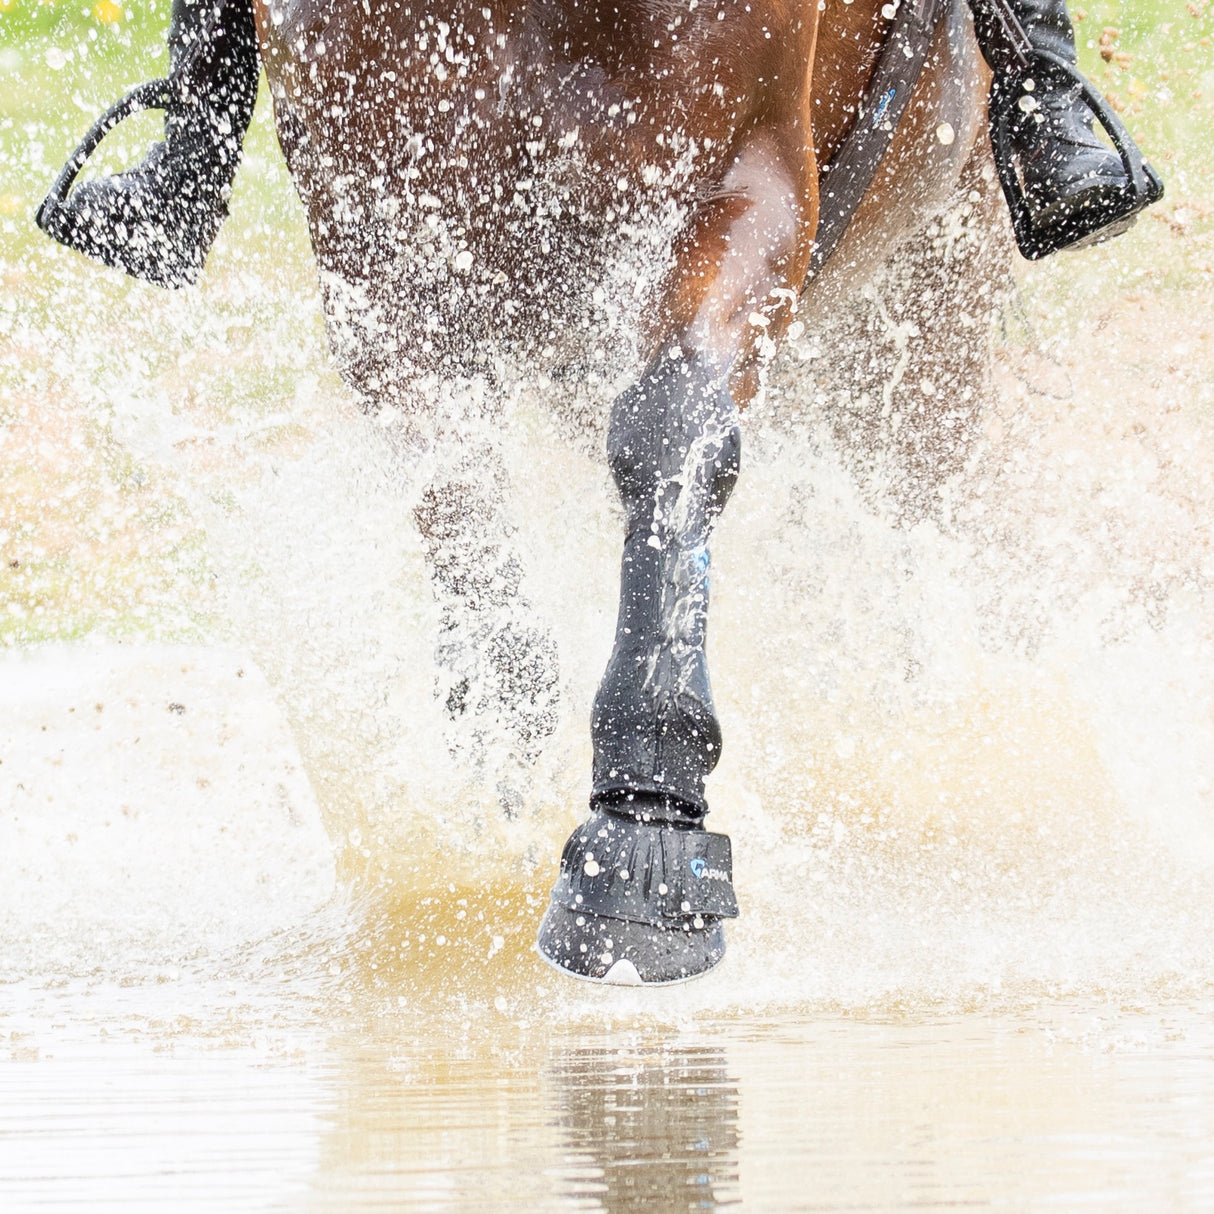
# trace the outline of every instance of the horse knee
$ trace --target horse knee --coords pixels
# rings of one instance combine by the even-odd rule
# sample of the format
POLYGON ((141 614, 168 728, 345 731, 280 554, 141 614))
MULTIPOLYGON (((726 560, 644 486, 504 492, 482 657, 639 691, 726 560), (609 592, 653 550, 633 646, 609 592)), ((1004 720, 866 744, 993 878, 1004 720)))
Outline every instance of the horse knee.
POLYGON ((643 378, 614 401, 608 436, 608 461, 628 516, 629 532, 648 521, 661 543, 662 533, 673 528, 678 534, 706 530, 730 496, 740 469, 740 433, 737 408, 729 391, 726 378, 697 354, 674 357, 663 351, 643 378))

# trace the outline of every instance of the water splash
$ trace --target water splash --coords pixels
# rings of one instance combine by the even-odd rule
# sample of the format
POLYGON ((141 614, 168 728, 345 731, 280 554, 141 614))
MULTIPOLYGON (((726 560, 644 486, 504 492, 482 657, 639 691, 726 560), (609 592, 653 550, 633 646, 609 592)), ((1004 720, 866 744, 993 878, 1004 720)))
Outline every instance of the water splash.
MULTIPOLYGON (((105 912, 126 934, 109 976, 166 966, 193 950, 203 971, 253 973, 269 955, 372 1001, 451 999, 485 1010, 500 996, 515 1014, 686 1016, 782 1003, 832 1008, 1012 1005, 1058 992, 1156 999, 1209 993, 1214 842, 1214 638, 1211 634, 1211 351, 1208 318, 1183 306, 1190 296, 1106 291, 1098 334, 1086 324, 1096 295, 1076 286, 1069 322, 1029 317, 1064 338, 1085 317, 1083 345, 1010 335, 976 440, 917 523, 893 507, 896 468, 866 466, 823 402, 812 330, 774 369, 768 402, 746 420, 744 473, 715 540, 710 658, 726 750, 709 789, 715 827, 733 834, 743 912, 722 971, 679 992, 589 993, 543 973, 528 952, 562 840, 583 811, 589 782, 589 703, 611 647, 621 520, 600 447, 611 374, 587 386, 503 351, 488 381, 434 387, 438 411, 492 390, 499 397, 465 432, 500 459, 526 599, 559 654, 559 715, 538 758, 523 764, 489 721, 472 747, 449 711, 436 644, 442 618, 413 521, 432 449, 395 414, 366 418, 332 371, 298 217, 281 203, 268 228, 224 231, 204 294, 167 297, 103 273, 25 235, 4 255, 4 276, 24 303, 3 309, 2 549, 8 571, 4 641, 18 648, 83 634, 236 649, 265 675, 311 784, 348 901, 316 920, 297 907, 309 939, 284 930, 293 912, 257 924, 259 901, 241 894, 229 935, 165 938, 117 900, 105 912)), ((68 946, 99 920, 106 885, 63 878, 58 969, 98 963, 68 946)), ((902 358, 916 336, 891 312, 895 364, 884 383, 917 406, 939 395, 902 358)), ((287 196, 280 168, 255 135, 242 187, 250 198, 287 196)), ((8 937, 31 944, 28 904, 4 902, 8 937)), ((30 190, 50 166, 43 152, 21 168, 30 190)), ((12 968, 39 972, 29 947, 12 968)))

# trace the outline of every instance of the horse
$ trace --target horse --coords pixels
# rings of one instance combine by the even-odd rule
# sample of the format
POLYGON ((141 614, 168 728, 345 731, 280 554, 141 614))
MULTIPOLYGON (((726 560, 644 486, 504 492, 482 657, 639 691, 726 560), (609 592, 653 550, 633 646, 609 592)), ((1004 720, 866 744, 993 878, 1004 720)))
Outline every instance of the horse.
POLYGON ((329 339, 343 375, 371 410, 391 408, 416 423, 435 456, 414 513, 449 633, 477 639, 479 665, 454 669, 446 707, 455 715, 505 703, 519 752, 533 755, 553 725, 556 656, 542 629, 526 621, 518 561, 501 518, 502 478, 491 440, 471 440, 459 416, 435 416, 430 384, 454 375, 486 375, 485 342, 513 342, 575 375, 612 298, 630 339, 607 358, 626 378, 604 411, 607 459, 625 514, 616 644, 594 703, 592 816, 570 838, 540 937, 540 955, 568 974, 608 982, 671 982, 707 971, 724 955, 723 921, 736 914, 729 839, 704 830, 705 782, 722 750, 704 650, 709 600, 709 536, 741 472, 740 416, 757 398, 781 341, 838 332, 843 303, 882 273, 908 302, 936 284, 968 323, 927 325, 915 355, 954 376, 927 406, 863 422, 912 470, 906 510, 923 510, 935 479, 962 458, 978 407, 989 342, 990 279, 1009 258, 985 132, 986 73, 965 7, 950 2, 894 140, 840 245, 824 267, 813 258, 832 160, 845 140, 897 6, 878 0, 473 0, 352 5, 326 0, 257 0, 254 13, 281 146, 303 204, 321 280, 329 339), (939 221, 945 213, 975 237, 968 256, 939 221))

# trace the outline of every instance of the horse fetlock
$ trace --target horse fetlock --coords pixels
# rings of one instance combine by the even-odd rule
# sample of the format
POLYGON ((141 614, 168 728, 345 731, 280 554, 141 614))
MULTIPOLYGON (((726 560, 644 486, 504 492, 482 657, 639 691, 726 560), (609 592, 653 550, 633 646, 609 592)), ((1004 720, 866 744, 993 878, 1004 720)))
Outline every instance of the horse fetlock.
POLYGON ((593 799, 598 800, 638 793, 674 798, 702 814, 707 808, 703 783, 719 759, 722 737, 713 702, 703 648, 661 644, 648 647, 616 647, 595 699, 591 729, 594 748, 593 799))
POLYGON ((195 283, 228 210, 228 202, 246 128, 252 116, 258 85, 258 47, 251 6, 232 0, 217 0, 212 5, 175 2, 170 27, 171 72, 167 80, 150 82, 131 91, 96 122, 59 175, 35 217, 46 233, 65 245, 131 275, 168 289, 195 283), (118 174, 95 177, 76 186, 77 174, 109 130, 127 117, 144 109, 164 110, 164 139, 154 145, 140 163, 118 174))

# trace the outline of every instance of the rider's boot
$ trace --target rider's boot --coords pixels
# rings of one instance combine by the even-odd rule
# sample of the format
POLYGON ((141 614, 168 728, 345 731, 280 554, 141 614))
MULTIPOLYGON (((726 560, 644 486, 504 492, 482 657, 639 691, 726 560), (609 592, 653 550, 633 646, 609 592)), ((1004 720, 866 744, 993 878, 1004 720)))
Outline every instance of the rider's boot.
POLYGON ((1142 208, 1162 196, 1162 184, 1096 90, 1078 73, 1074 30, 1063 0, 971 0, 980 48, 994 73, 990 100, 992 141, 1022 252, 1032 259, 1068 247, 1094 243, 1126 231, 1142 208), (1097 120, 1109 133, 1116 147, 1101 139, 1094 128, 1097 120))
POLYGON ((169 28, 170 76, 133 92, 99 120, 69 162, 36 216, 39 226, 57 241, 134 276, 164 287, 180 287, 196 281, 223 219, 258 88, 258 50, 250 0, 174 0, 169 28), (125 116, 145 107, 165 109, 165 140, 154 145, 140 164, 120 174, 87 181, 68 193, 77 172, 105 133, 125 116))

